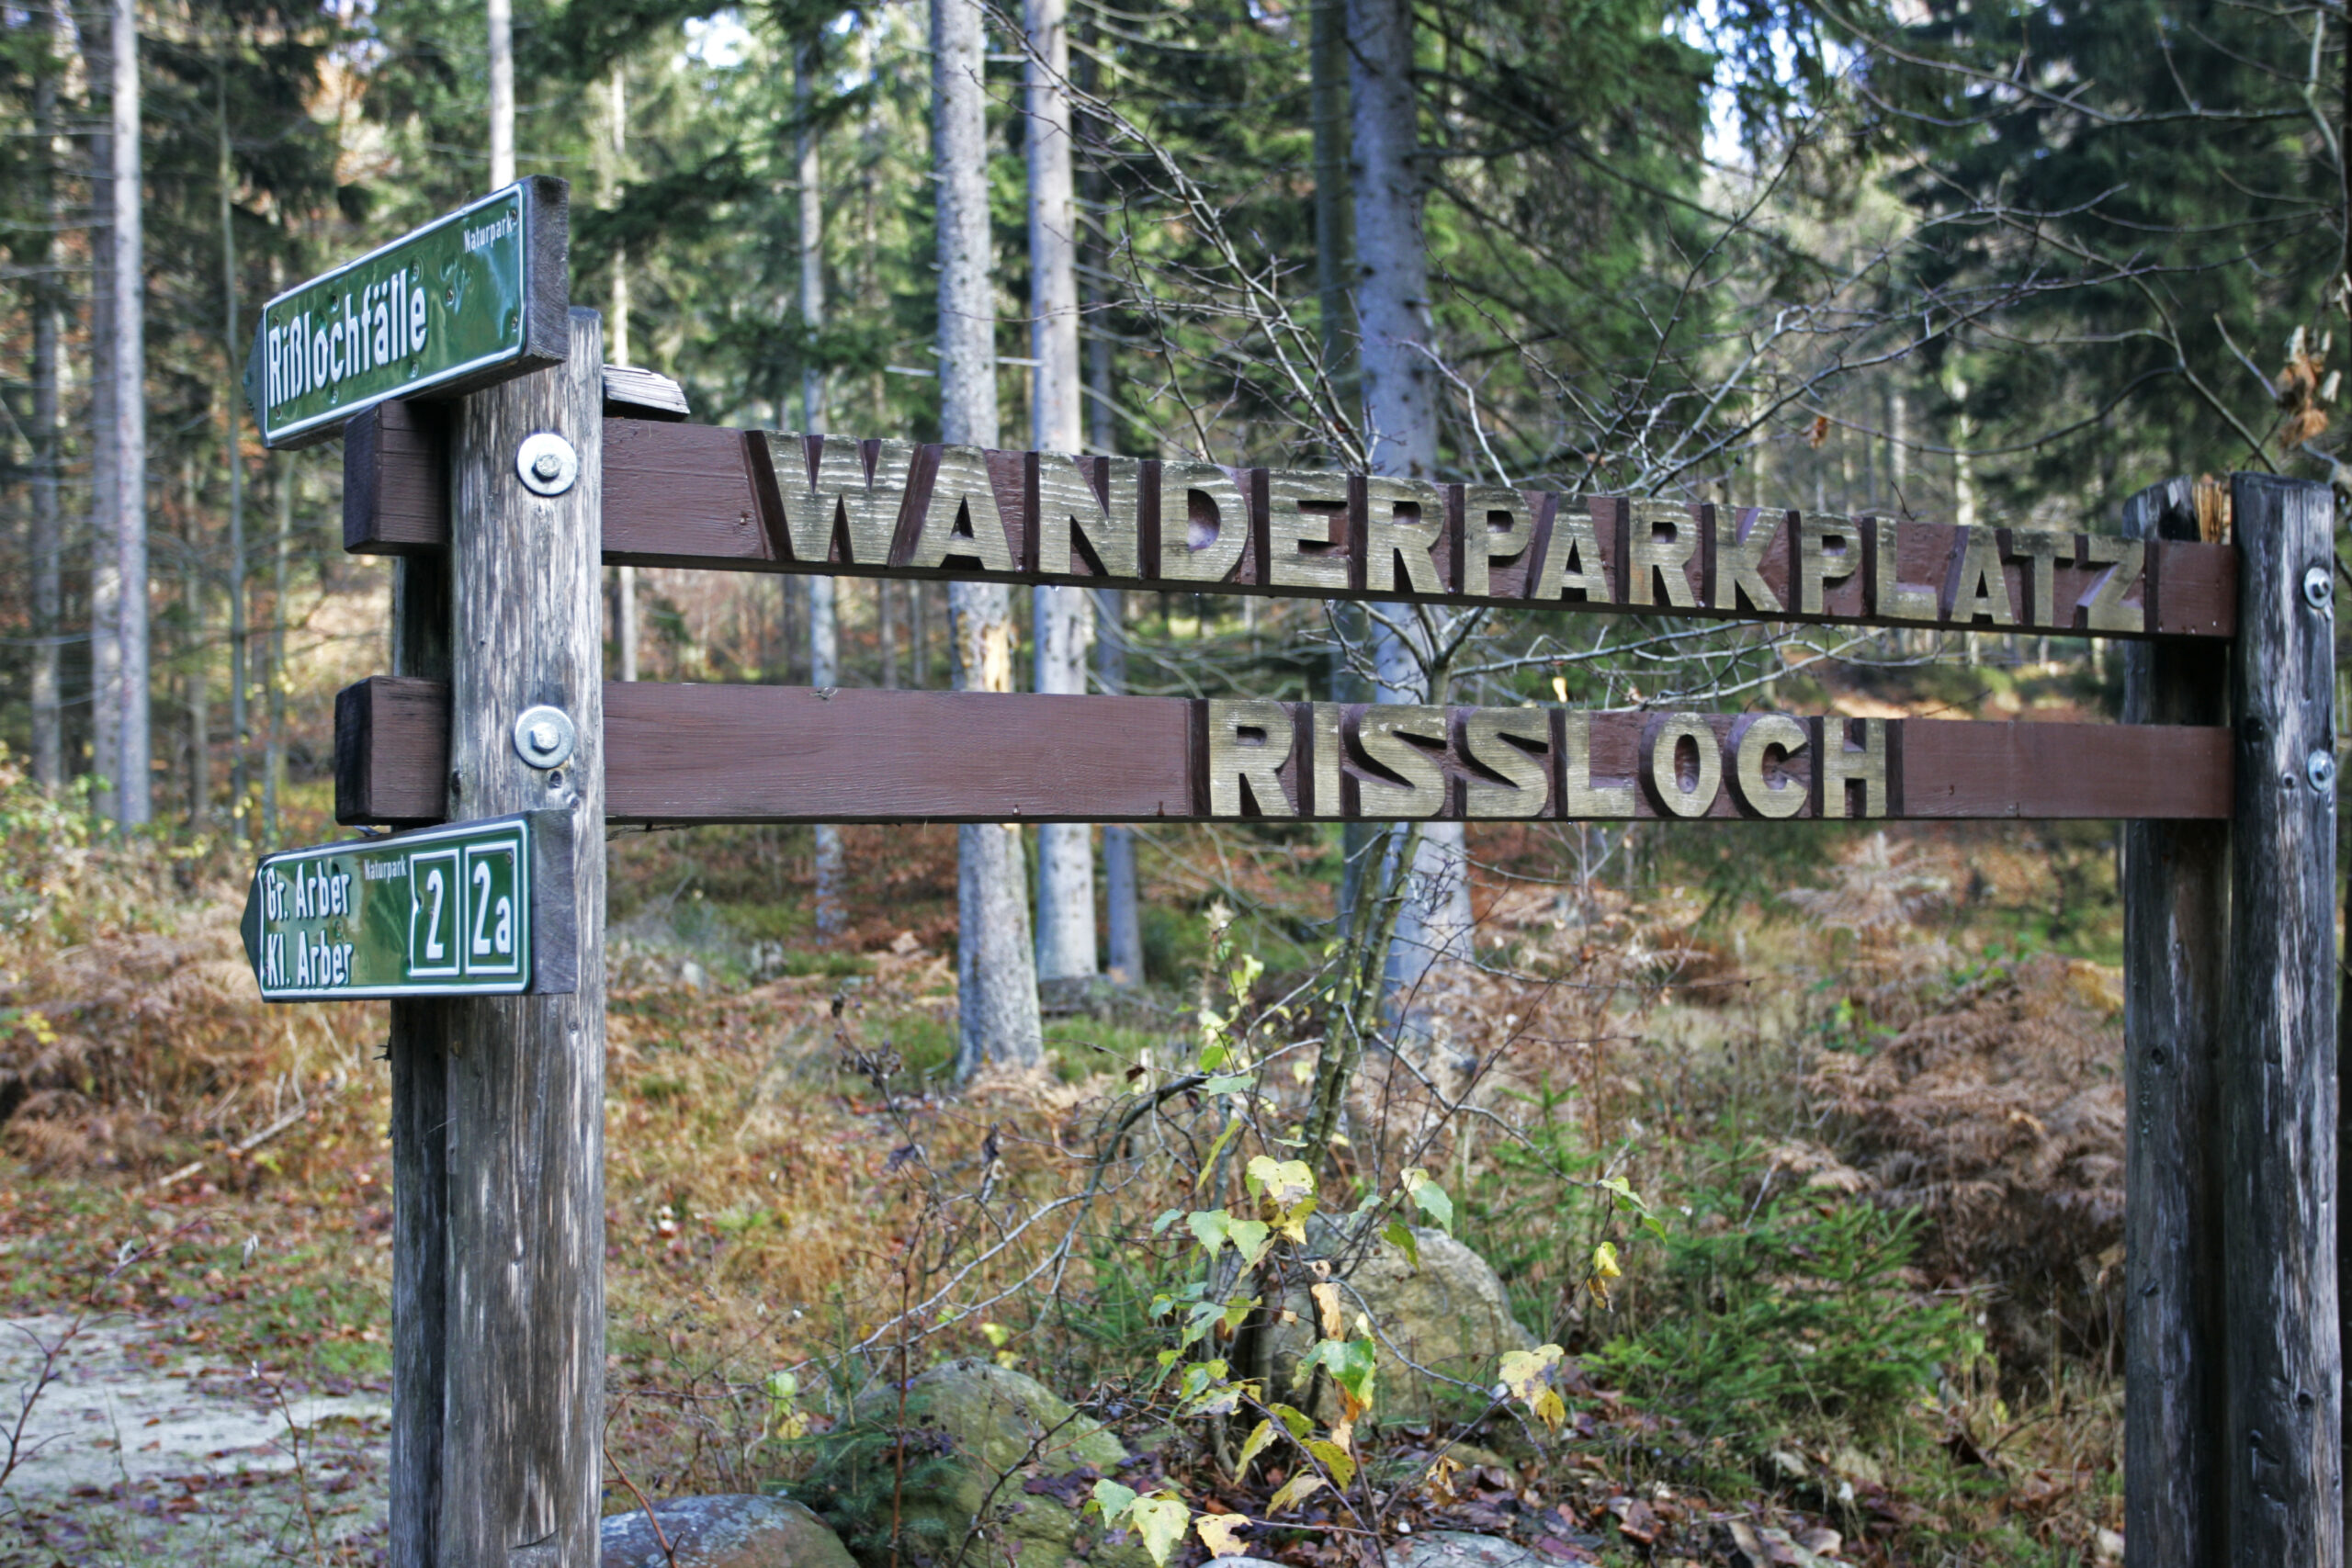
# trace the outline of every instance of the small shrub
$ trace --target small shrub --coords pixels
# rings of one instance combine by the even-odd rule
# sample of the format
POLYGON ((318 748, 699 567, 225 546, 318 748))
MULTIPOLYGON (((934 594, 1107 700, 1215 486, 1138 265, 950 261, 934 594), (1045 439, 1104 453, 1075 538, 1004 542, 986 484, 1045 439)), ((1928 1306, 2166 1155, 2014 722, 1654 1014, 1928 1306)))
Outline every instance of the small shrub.
POLYGON ((1833 1424, 1859 1435, 1885 1432, 1920 1395, 1932 1393, 1944 1366, 1974 1359, 1983 1348, 1965 1301, 1920 1292, 1906 1280, 1918 1225, 1917 1212, 1886 1210, 1865 1201, 1794 1197, 1753 1209, 1736 1188, 1713 1192, 1687 1224, 1668 1227, 1642 1283, 1641 1325, 1610 1339, 1586 1360, 1589 1373, 1683 1421, 1693 1436, 1753 1457, 1776 1446, 1789 1427, 1833 1424))

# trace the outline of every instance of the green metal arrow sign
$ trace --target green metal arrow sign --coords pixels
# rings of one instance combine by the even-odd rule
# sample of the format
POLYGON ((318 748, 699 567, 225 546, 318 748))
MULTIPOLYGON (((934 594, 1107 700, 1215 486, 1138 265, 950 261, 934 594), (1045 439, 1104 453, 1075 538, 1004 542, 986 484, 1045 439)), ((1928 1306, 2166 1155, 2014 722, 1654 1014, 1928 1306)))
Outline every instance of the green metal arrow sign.
POLYGON ((548 811, 270 855, 257 867, 243 921, 244 944, 264 999, 272 1001, 570 992, 576 974, 571 890, 571 818, 567 812, 548 811))
POLYGON ((352 415, 388 399, 454 395, 562 361, 568 346, 568 188, 562 180, 534 176, 492 194, 325 275, 280 294, 264 306, 246 376, 246 393, 266 442, 272 447, 298 446, 334 436, 352 415))

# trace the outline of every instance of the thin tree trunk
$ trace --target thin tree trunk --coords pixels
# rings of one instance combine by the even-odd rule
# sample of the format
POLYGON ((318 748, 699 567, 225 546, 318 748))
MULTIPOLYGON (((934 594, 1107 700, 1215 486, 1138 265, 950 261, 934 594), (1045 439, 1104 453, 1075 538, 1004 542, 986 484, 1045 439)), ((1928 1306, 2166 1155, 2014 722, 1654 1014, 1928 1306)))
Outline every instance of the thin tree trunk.
POLYGON ((145 496, 146 451, 143 386, 143 269, 141 128, 137 0, 115 0, 112 22, 113 268, 116 397, 114 412, 118 466, 116 546, 120 592, 118 820, 125 829, 142 827, 152 818, 148 572, 145 496))
POLYGON ((897 689, 899 683, 897 630, 897 613, 898 596, 889 580, 880 580, 876 583, 877 632, 881 685, 886 689, 897 689))
MULTIPOLYGON (((608 210, 616 205, 627 145, 628 109, 625 65, 616 61, 608 83, 608 134, 598 161, 600 201, 608 210)), ((614 607, 616 652, 619 679, 630 682, 639 679, 639 641, 638 625, 636 568, 628 564, 615 567, 614 607)), ((625 366, 631 363, 628 254, 625 243, 615 248, 607 337, 609 362, 625 366)))
MULTIPOLYGON (((794 97, 798 124, 796 136, 798 300, 804 343, 801 393, 803 431, 824 434, 830 423, 825 373, 816 360, 816 340, 823 326, 825 307, 820 143, 810 118, 820 60, 820 40, 811 36, 796 48, 794 97)), ((838 826, 819 823, 812 830, 814 868, 814 926, 820 940, 836 939, 845 930, 843 844, 838 826)), ((808 609, 810 685, 823 690, 840 683, 836 585, 832 577, 818 575, 806 578, 808 609)))
POLYGON ((928 611, 929 593, 924 584, 919 581, 909 581, 904 589, 910 606, 910 663, 911 685, 917 690, 928 687, 930 662, 930 633, 928 611))
MULTIPOLYGON (((111 134, 100 129, 92 133, 90 175, 92 280, 89 336, 92 355, 90 438, 92 475, 89 514, 88 663, 92 750, 90 771, 106 796, 92 804, 104 818, 119 814, 112 795, 119 770, 121 718, 120 642, 121 586, 118 548, 119 456, 115 405, 120 383, 115 370, 119 344, 114 326, 115 310, 111 134)), ((88 61, 93 82, 111 79, 104 54, 88 61)), ((85 39, 106 36, 95 24, 85 39)))
POLYGON ((191 829, 201 833, 209 824, 211 787, 209 669, 204 639, 207 612, 203 578, 202 547, 192 462, 184 474, 184 491, 187 502, 181 570, 184 624, 180 653, 184 667, 184 707, 188 752, 188 822, 191 829))
MULTIPOLYGON (((1070 100, 1063 85, 1069 65, 1067 0, 1026 0, 1024 20, 1029 40, 1026 89, 1032 350, 1036 365, 1032 402, 1033 446, 1045 452, 1076 452, 1083 437, 1076 253, 1077 239, 1070 100)), ((1086 824, 1046 824, 1038 829, 1037 971, 1042 979, 1091 976, 1097 972, 1092 829, 1086 824)), ((1087 661, 1093 631, 1091 604, 1084 589, 1041 586, 1033 591, 1032 620, 1035 630, 1035 689, 1041 693, 1082 694, 1087 690, 1087 661)))
MULTIPOLYGON (((1103 829, 1103 863, 1109 974, 1121 985, 1140 986, 1146 977, 1140 921, 1135 829, 1124 825, 1110 825, 1103 829)), ((1103 693, 1117 694, 1125 690, 1126 657, 1125 594, 1104 589, 1094 593, 1095 609, 1102 627, 1095 645, 1096 682, 1103 693)))
POLYGON ((46 220, 37 254, 33 300, 33 470, 31 486, 32 657, 30 685, 33 776, 39 786, 54 792, 64 777, 60 670, 62 517, 60 505, 62 288, 56 237, 65 220, 57 164, 60 135, 59 77, 65 61, 69 33, 62 6, 51 12, 50 55, 35 85, 36 159, 40 209, 46 220))
POLYGON ((265 842, 274 847, 279 840, 281 827, 280 810, 286 784, 287 740, 286 614, 289 582, 290 547, 296 497, 295 455, 282 451, 277 457, 277 529, 274 544, 267 682, 268 736, 263 783, 263 833, 265 842))
MULTIPOLYGON (((933 0, 932 28, 939 263, 938 319, 942 438, 947 443, 993 447, 999 441, 988 196, 982 13, 976 0, 933 0)), ((967 1077, 986 1062, 1035 1065, 1043 1054, 1019 831, 1008 824, 959 826, 958 962, 959 1006, 958 1071, 967 1077)), ((1012 688, 1010 591, 1002 584, 957 582, 948 590, 956 688, 1005 693, 1012 688)))
MULTIPOLYGON (((1136 831, 1130 827, 1114 824, 1102 829, 1103 903, 1108 971, 1114 983, 1140 987, 1146 979, 1140 917, 1136 831)), ((1089 450, 1110 456, 1117 451, 1113 338, 1101 311, 1105 302, 1098 284, 1084 286, 1095 329, 1086 335, 1089 450)), ((1099 590, 1092 594, 1096 620, 1095 674, 1098 689, 1110 694, 1125 691, 1127 637, 1126 594, 1117 590, 1099 590)), ((1082 91, 1093 92, 1097 67, 1090 51, 1080 58, 1076 75, 1082 91)), ((1102 178, 1091 170, 1086 177, 1089 211, 1101 213, 1102 178)), ((1099 131, 1090 121, 1082 127, 1091 145, 1099 131)))
POLYGON ((1347 356, 1347 256, 1345 84, 1347 66, 1347 0, 1314 0, 1311 17, 1309 107, 1314 165, 1314 218, 1320 344, 1327 375, 1342 381, 1347 356))
POLYGON ((226 110, 225 75, 215 78, 224 312, 225 430, 224 454, 229 487, 228 511, 231 776, 231 819, 249 840, 254 836, 250 804, 247 620, 243 471, 239 421, 239 360, 242 353, 238 269, 233 220, 234 166, 226 110))
MULTIPOLYGON (((1408 0, 1348 0, 1357 305, 1371 470, 1378 476, 1433 479, 1437 455, 1437 379, 1427 353, 1432 341, 1423 217, 1425 179, 1419 163, 1412 9, 1408 0)), ((1462 823, 1430 823, 1414 836, 1409 893, 1402 899, 1389 958, 1388 983, 1411 1012, 1421 1012, 1431 971, 1442 961, 1458 958, 1468 935, 1471 913, 1462 823)), ((1429 646, 1416 646, 1394 627, 1425 626, 1407 605, 1385 605, 1374 637, 1379 702, 1443 702, 1446 696, 1429 646)), ((1408 836, 1401 826, 1391 833, 1391 846, 1403 846, 1408 836)))
POLYGON ((514 140, 514 94, 511 0, 487 0, 490 117, 489 137, 490 186, 493 191, 512 184, 516 178, 514 140))

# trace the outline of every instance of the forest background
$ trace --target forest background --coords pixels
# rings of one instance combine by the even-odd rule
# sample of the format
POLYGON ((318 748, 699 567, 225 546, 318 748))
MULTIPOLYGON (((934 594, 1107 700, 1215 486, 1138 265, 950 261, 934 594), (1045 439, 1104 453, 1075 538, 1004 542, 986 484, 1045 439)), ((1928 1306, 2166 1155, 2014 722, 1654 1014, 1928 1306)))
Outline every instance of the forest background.
MULTIPOLYGON (((674 377, 701 422, 1069 448, 2112 532, 2123 497, 2166 476, 2261 468, 2335 480, 2352 64, 2342 5, 1551 2, 923 6, 359 3, 0 7, 0 226, 7 249, 0 368, 0 739, 6 743, 0 1147, 22 1172, 6 1223, 58 1255, 0 1287, 30 1307, 76 1300, 124 1237, 155 1280, 104 1290, 298 1378, 374 1377, 382 1299, 320 1270, 380 1212, 381 1028, 360 1008, 266 1016, 238 992, 229 926, 254 850, 328 835, 334 690, 384 667, 390 571, 339 549, 340 450, 262 451, 239 390, 259 301, 523 172, 572 181, 573 300, 605 311, 609 358, 674 377), (1040 158, 1069 116, 1072 212, 1060 273, 1039 266, 1040 158), (283 1236, 284 1290, 219 1283, 235 1235, 283 1236), (511 28, 510 145, 496 149, 494 15, 511 28)), ((857 1319, 940 1212, 943 1175, 893 1221, 910 1147, 982 1189, 1003 1134, 1063 1123, 1183 1040, 1217 909, 1264 976, 1235 1016, 1314 991, 1351 911, 1390 896, 1425 935, 1395 983, 1432 987, 1450 1023, 1401 1059, 1455 1075, 1411 1150, 1450 1183, 1524 1320, 1606 1373, 1582 1433, 1613 1498, 1687 1486, 1814 1507, 1891 1561, 2097 1556, 2117 1522, 2113 1284, 2120 1181, 2112 835, 2102 827, 1901 833, 1667 827, 1430 837, 1397 886, 1368 838, 1272 827, 987 840, 989 831, 707 830, 614 843, 616 1217, 628 1401, 620 1453, 655 1492, 772 1481, 793 1462, 704 1439, 767 1427, 776 1367, 815 1384, 821 1333, 778 1339, 767 1296, 857 1319), (880 1141, 824 1179, 878 1217, 819 1247, 769 1146, 832 1120, 880 1141), (1876 1394, 1715 1364, 1665 1326, 1696 1312, 1781 1368, 1828 1343, 1920 1371, 1876 1394), (1958 1300, 1980 1334, 1887 1345, 1905 1312, 1958 1300), (1801 1276, 1842 1316, 1741 1317, 1801 1276), (714 1305, 704 1353, 676 1324, 689 1280, 714 1305), (1611 1298, 1593 1246, 1623 1235, 1629 1278, 1611 1298), (1638 1232, 1624 1179, 1669 1224, 1638 1232)), ((610 581, 616 677, 1393 698, 2056 717, 2113 714, 2116 650, 2068 638, 1701 627, 1638 617, 1367 615, 1295 602, 1057 595, 639 570, 610 581)), ((1103 1388, 1158 1334, 943 1306, 921 1325, 929 1355, 1015 1344, 1069 1393, 1103 1388)))

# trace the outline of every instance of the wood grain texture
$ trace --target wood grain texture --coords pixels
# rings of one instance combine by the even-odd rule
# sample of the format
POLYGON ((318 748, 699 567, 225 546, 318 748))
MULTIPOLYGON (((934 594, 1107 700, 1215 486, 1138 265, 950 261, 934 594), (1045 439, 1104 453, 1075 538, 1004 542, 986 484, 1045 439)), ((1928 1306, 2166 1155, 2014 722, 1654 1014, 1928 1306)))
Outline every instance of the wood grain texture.
MULTIPOLYGON (((606 817, 616 822, 669 825, 730 822, 1130 821, 1211 819, 1207 703, 1180 699, 1001 694, 609 682, 605 689, 606 817)), ((1889 818, 2225 818, 2231 807, 2229 736, 2220 728, 1889 721, 1889 818)), ((1409 783, 1356 736, 1367 705, 1272 705, 1294 727, 1277 763, 1279 806, 1251 790, 1227 792, 1242 813, 1347 820, 1366 796, 1409 783), (1311 760, 1326 708, 1339 716, 1340 753, 1327 765, 1311 760)), ((1564 710, 1449 710, 1416 745, 1429 753, 1436 818, 1464 817, 1475 784, 1502 778, 1476 761, 1464 732, 1473 713, 1538 714, 1551 739, 1510 742, 1549 778, 1541 816, 1564 815, 1564 710)), ((1657 780, 1656 714, 1590 715, 1589 779, 1629 791, 1634 818, 1657 818, 1668 809, 1657 780)), ((1721 787, 1700 813, 1716 820, 1757 816, 1731 761, 1739 716, 1690 716, 1722 754, 1721 787)), ((1809 791, 1820 723, 1806 720, 1809 746, 1772 769, 1809 791)), ((369 756, 387 768, 413 749, 379 720, 369 756)), ((436 721, 426 701, 397 709, 421 738, 436 721)), ((1818 815, 1810 797, 1792 817, 1818 815)))
POLYGON ((602 369, 603 408, 606 418, 624 417, 663 422, 683 422, 690 416, 689 403, 682 385, 670 378, 644 367, 606 365, 602 369))
MULTIPOLYGON (((2216 1562, 2226 1540, 2218 1075, 2229 923, 2229 832, 2224 822, 2138 821, 2123 827, 2126 1135, 2125 1280, 2125 1531, 2127 1568, 2200 1568, 2216 1562)), ((2126 724, 2215 726, 2227 718, 2227 663, 2195 646, 2151 642, 2124 650, 2126 724)), ((2143 539, 2197 537, 2191 480, 2175 479, 2135 496, 2123 508, 2126 536, 2143 539)))
MULTIPOLYGON (((392 1378, 388 1559, 393 1568, 432 1568, 437 1563, 446 1344, 447 1023, 437 998, 390 1001, 386 1055, 390 1069, 393 1186, 392 1378)), ((396 753, 373 750, 374 737, 405 738, 404 753, 435 755, 435 818, 445 812, 450 650, 446 551, 406 556, 393 562, 391 653, 394 680, 412 681, 438 696, 413 709, 389 704, 370 714, 371 756, 390 763, 396 753), (405 723, 392 723, 390 716, 406 713, 405 723)))
MULTIPOLYGON (((1035 556, 1040 489, 1029 481, 1032 454, 991 452, 986 456, 1009 566, 989 571, 967 553, 915 565, 938 447, 922 448, 888 560, 828 548, 821 556, 796 559, 767 433, 616 418, 607 427, 605 559, 615 564, 1119 587, 1129 589, 1534 606, 1547 553, 1565 550, 1574 525, 1589 525, 1608 601, 1589 603, 1574 589, 1555 604, 1582 609, 1811 624, 1996 626, 1990 605, 2003 605, 2020 631, 2093 633, 2085 610, 2107 568, 2084 562, 2084 536, 2062 535, 2064 563, 2038 574, 2025 530, 1978 529, 1989 573, 1967 573, 1972 538, 1951 525, 1905 521, 1891 525, 1893 549, 1882 552, 1871 519, 1810 518, 1792 510, 1691 508, 1606 497, 1584 501, 1475 486, 1437 486, 1443 516, 1419 565, 1396 545, 1394 504, 1375 509, 1366 479, 1140 462, 1132 479, 1107 480, 1120 539, 1136 546, 1135 572, 1100 571, 1098 560, 1035 556), (1348 497, 1326 546, 1305 544, 1296 499, 1329 492, 1348 497), (1810 529, 1851 552, 1808 591, 1800 547, 1810 529), (1727 518, 1731 542, 1756 544, 1736 593, 1724 586, 1718 515, 1727 518), (1162 543, 1169 518, 1199 531, 1192 548, 1162 543), (1248 511, 1228 535, 1217 495, 1248 511), (1634 570, 1636 519, 1645 570, 1634 570), (1191 500, 1170 511, 1175 482, 1191 500), (1756 608, 1758 586, 1779 608, 1756 608), (1474 571, 1467 563, 1474 547, 1487 557, 1474 571)), ((2234 623, 2235 554, 2230 546, 2161 539, 2125 603, 2147 605, 2150 637, 2227 637, 2234 623)), ((420 461, 405 471, 386 461, 375 484, 346 492, 346 547, 360 550, 410 547, 398 518, 426 507, 405 491, 434 481, 420 461)))
POLYGON ((447 790, 448 694, 447 682, 405 677, 373 677, 343 689, 335 699, 335 811, 338 823, 413 826, 443 820, 447 790))
POLYGON ((614 822, 1143 820, 1189 818, 1189 704, 1182 699, 839 689, 828 698, 805 688, 615 682, 606 689, 607 816, 614 822))
POLYGON ((596 1562, 604 1364, 603 1198, 604 905, 601 630, 595 530, 600 500, 601 331, 594 313, 571 315, 571 352, 565 367, 480 393, 460 407, 451 438, 455 535, 449 553, 452 640, 447 812, 453 820, 557 809, 571 817, 578 970, 573 995, 445 1000, 424 1016, 438 1032, 442 1089, 439 1417, 434 1475, 396 1477, 396 1491, 438 1496, 428 1556, 402 1561, 400 1568, 519 1568, 596 1562), (564 769, 544 774, 525 764, 512 747, 512 723, 524 707, 543 703, 564 708, 579 728, 579 750, 564 769), (558 498, 534 497, 514 476, 514 454, 525 435, 547 429, 565 434, 582 453, 576 485, 558 498))
POLYGON ((2314 788, 2311 759, 2334 760, 2332 588, 2316 608, 2303 597, 2306 572, 2333 573, 2334 501, 2326 485, 2240 473, 2233 478, 2233 522, 2241 556, 2239 632, 2231 680, 2238 784, 2233 822, 2230 968, 2221 1062, 2224 1171, 2222 1200, 2228 1422, 2225 1455, 2232 1564, 2341 1568, 2344 1534, 2336 1242, 2337 1089, 2335 1021, 2335 793, 2332 776, 2314 788))
POLYGON ((392 1103, 388 1131, 391 1145, 394 1212, 392 1259, 392 1412, 389 1447, 389 1561, 392 1568, 435 1568, 446 1561, 440 1551, 444 1412, 447 1382, 447 1256, 448 1179, 447 1108, 449 1003, 435 998, 390 1001, 387 1047, 392 1103))
POLYGON ((2144 819, 2221 818, 2229 814, 2231 778, 2228 733, 2221 728, 2154 726, 1919 721, 1903 722, 1904 814, 1910 818, 2144 819))
POLYGON ((345 425, 345 549, 352 553, 396 556, 446 548, 449 529, 447 453, 447 405, 397 401, 380 403, 356 415, 345 425))

